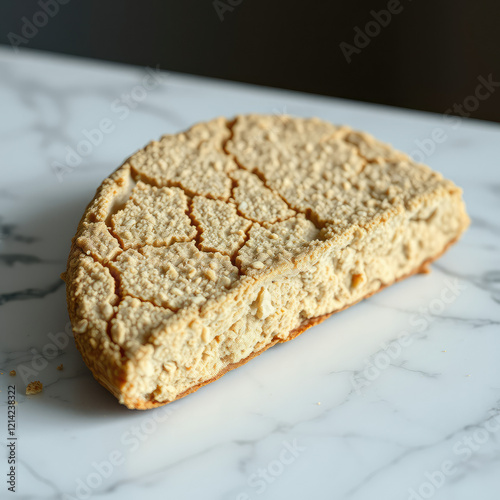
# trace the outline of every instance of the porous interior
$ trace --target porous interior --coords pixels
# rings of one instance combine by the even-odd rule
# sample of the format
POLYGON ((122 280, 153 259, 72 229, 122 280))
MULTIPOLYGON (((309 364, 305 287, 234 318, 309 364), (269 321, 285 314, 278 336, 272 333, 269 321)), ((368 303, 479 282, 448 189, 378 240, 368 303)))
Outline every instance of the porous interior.
POLYGON ((126 405, 139 408, 143 402, 168 402, 274 342, 286 340, 291 332, 310 319, 339 310, 418 268, 424 261, 437 255, 466 228, 468 221, 459 190, 452 182, 365 134, 314 119, 250 115, 228 122, 222 118, 196 126, 186 133, 162 137, 134 155, 101 186, 82 219, 67 266, 68 302, 77 344, 94 375, 126 405))

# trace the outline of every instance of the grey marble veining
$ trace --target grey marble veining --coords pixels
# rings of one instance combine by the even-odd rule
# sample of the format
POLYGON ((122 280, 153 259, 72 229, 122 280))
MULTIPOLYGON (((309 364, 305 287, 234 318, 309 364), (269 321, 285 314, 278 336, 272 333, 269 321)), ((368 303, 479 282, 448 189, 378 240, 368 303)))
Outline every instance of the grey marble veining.
MULTIPOLYGON (((440 116, 168 73, 28 51, 13 52, 5 47, 0 50, 0 171, 0 390, 0 444, 7 446, 7 386, 16 384, 17 451, 15 496, 7 491, 7 482, 0 484, 0 498, 44 500, 78 498, 120 499, 153 498, 226 500, 304 498, 365 500, 421 499, 496 500, 500 494, 500 322, 500 126, 465 119, 454 125, 440 116), (462 186, 473 224, 462 240, 435 264, 430 275, 412 277, 335 316, 290 343, 280 345, 191 396, 166 407, 147 412, 128 411, 95 382, 76 351, 68 322, 63 284, 60 278, 78 220, 100 182, 131 153, 162 134, 179 131, 198 121, 245 112, 282 113, 319 117, 367 131, 409 153, 438 127, 445 129, 447 140, 437 145, 425 162, 462 186), (74 165, 66 160, 105 119, 111 128, 74 165), (42 380, 44 393, 28 397, 23 393, 29 380, 42 380)), ((0 460, 2 475, 7 472, 7 458, 0 460)))

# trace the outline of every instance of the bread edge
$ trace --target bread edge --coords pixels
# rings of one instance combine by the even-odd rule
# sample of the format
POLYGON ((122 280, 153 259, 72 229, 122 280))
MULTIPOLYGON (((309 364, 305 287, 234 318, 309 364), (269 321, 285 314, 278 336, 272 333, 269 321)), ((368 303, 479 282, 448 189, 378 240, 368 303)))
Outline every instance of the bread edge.
MULTIPOLYGON (((347 304, 343 307, 332 312, 306 320, 302 325, 292 330, 286 339, 276 339, 270 342, 268 345, 257 351, 253 352, 248 356, 238 362, 229 364, 222 370, 212 378, 195 385, 189 388, 180 394, 173 400, 162 402, 151 400, 123 398, 122 402, 128 409, 145 410, 160 407, 178 400, 217 380, 230 371, 239 367, 261 354, 278 343, 283 343, 292 340, 310 328, 321 323, 334 314, 342 311, 366 299, 388 287, 396 283, 416 274, 427 274, 429 271, 429 264, 441 257, 448 249, 460 239, 461 234, 448 242, 442 250, 437 254, 425 260, 414 270, 398 278, 390 283, 383 284, 376 290, 362 297, 357 301, 347 304)), ((108 385, 94 374, 94 376, 99 383, 109 390, 108 385)))

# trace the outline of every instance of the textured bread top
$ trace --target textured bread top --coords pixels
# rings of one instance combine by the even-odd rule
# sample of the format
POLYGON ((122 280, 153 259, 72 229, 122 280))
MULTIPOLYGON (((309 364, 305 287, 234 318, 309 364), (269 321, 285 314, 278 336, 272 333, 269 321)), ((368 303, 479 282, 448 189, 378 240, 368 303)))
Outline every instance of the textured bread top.
MULTIPOLYGON (((112 391, 116 392, 116 382, 133 363, 138 376, 147 374, 151 363, 140 363, 155 349, 155 357, 170 326, 185 320, 193 327, 200 315, 216 314, 221 303, 244 293, 251 283, 280 272, 284 267, 299 267, 327 246, 342 246, 359 234, 419 204, 419 217, 426 221, 434 216, 432 201, 437 197, 460 193, 455 185, 427 167, 414 162, 407 156, 365 134, 317 120, 277 116, 246 115, 229 122, 222 118, 197 125, 185 133, 164 136, 133 155, 102 184, 81 221, 69 258, 67 275, 69 311, 76 332, 86 332, 87 340, 79 346, 87 362, 99 373, 112 391)), ((263 294, 257 305, 259 318, 267 313, 269 300, 263 294)), ((180 349, 187 339, 179 337, 180 349)), ((200 327, 199 336, 207 332, 200 327)))

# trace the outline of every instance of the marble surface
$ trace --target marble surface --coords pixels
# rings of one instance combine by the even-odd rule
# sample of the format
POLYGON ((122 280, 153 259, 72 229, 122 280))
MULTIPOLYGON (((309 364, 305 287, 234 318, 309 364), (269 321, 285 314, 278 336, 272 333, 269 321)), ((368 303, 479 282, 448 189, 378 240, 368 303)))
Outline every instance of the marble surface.
POLYGON ((486 500, 500 498, 500 129, 498 125, 333 99, 48 54, 4 48, 0 50, 0 277, 0 407, 0 441, 4 450, 8 440, 7 386, 16 385, 16 494, 7 492, 7 452, 2 452, 0 498, 37 499, 83 498, 110 499, 158 498, 181 499, 414 499, 486 500), (463 187, 472 225, 462 240, 432 267, 433 273, 409 279, 333 317, 288 344, 278 346, 199 392, 164 408, 146 412, 128 411, 95 382, 80 358, 69 332, 63 284, 59 279, 79 217, 101 181, 131 153, 159 135, 179 131, 197 121, 244 112, 283 113, 319 117, 365 130, 424 160, 463 187), (43 394, 25 397, 26 380, 42 380, 43 394), (66 156, 80 148, 81 160, 66 156), (96 143, 85 149, 86 134, 96 143))

